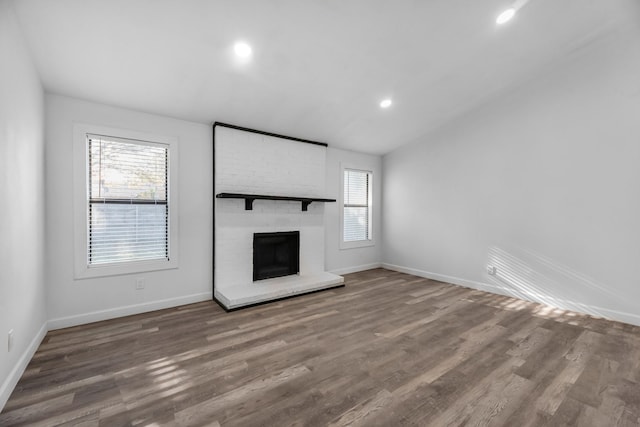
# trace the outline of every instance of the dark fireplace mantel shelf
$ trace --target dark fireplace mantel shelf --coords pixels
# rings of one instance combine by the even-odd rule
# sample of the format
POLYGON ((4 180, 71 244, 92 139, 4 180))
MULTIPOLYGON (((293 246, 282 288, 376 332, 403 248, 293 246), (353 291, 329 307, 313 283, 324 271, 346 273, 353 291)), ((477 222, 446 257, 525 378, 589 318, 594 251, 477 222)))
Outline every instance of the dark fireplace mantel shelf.
POLYGON ((309 205, 313 202, 320 202, 324 203, 329 202, 336 202, 336 199, 317 198, 285 196, 263 195, 250 194, 228 193, 218 193, 215 198, 245 199, 245 210, 252 210, 254 200, 269 200, 292 201, 301 201, 301 211, 307 211, 309 205))

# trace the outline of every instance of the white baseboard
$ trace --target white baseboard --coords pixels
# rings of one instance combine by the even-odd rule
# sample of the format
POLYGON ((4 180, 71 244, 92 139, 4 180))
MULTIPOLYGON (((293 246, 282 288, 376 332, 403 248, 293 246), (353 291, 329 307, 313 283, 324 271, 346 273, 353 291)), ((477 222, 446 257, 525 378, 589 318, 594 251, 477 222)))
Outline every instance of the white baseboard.
POLYGON ((607 308, 584 304, 579 302, 556 298, 548 295, 530 292, 517 292, 513 289, 506 286, 473 281, 452 276, 445 275, 397 265, 382 263, 382 267, 386 269, 453 284, 487 292, 542 304, 563 310, 567 310, 635 325, 640 326, 640 315, 607 308))
POLYGON ((339 275, 348 274, 368 270, 382 267, 382 263, 371 263, 367 264, 338 269, 330 271, 331 273, 339 275))
POLYGON ((497 287, 492 285, 459 278, 452 276, 429 272, 413 268, 384 263, 383 262, 382 267, 389 270, 396 271, 416 276, 444 282, 480 290, 485 290, 496 293, 497 287))
POLYGON ((53 319, 49 320, 48 325, 49 330, 54 330, 105 320, 136 314, 179 306, 203 301, 212 300, 212 293, 208 292, 155 301, 132 305, 105 310, 97 311, 53 319))
POLYGON ((47 322, 45 322, 30 343, 0 388, 0 412, 1 412, 22 375, 45 336, 47 332, 47 322))

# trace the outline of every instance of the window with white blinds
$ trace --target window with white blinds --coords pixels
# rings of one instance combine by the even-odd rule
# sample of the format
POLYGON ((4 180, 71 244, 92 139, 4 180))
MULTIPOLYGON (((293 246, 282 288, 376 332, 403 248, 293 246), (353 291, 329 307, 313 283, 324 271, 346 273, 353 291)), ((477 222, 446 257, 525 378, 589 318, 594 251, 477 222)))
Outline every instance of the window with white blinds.
POLYGON ((169 261, 169 145, 142 141, 89 134, 88 139, 88 244, 88 266, 95 266, 136 261, 161 260, 169 261))
POLYGON ((367 241, 372 239, 371 232, 372 226, 371 215, 372 195, 371 190, 372 176, 371 172, 358 170, 344 169, 344 176, 343 237, 343 242, 350 242, 367 241))

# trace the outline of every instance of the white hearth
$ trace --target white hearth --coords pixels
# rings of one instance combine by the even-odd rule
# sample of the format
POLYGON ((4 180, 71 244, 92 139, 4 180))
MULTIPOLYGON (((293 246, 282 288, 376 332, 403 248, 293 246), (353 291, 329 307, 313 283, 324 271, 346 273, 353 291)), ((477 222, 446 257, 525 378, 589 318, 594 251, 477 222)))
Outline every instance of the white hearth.
POLYGON ((328 272, 304 275, 293 275, 265 280, 227 288, 221 291, 216 289, 215 293, 216 299, 220 302, 228 309, 233 309, 245 306, 311 292, 335 287, 343 285, 344 278, 328 272))

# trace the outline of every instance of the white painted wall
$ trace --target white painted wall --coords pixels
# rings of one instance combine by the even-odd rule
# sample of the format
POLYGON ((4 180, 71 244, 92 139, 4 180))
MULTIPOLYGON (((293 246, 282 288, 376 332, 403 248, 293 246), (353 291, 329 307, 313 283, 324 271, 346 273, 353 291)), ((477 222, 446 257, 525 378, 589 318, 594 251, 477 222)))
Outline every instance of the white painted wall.
POLYGON ((344 274, 379 267, 381 262, 382 247, 383 239, 381 226, 382 208, 382 156, 366 154, 329 147, 327 152, 326 173, 326 197, 338 199, 336 203, 325 203, 325 255, 326 269, 337 274, 344 274), (341 249, 340 244, 341 211, 343 202, 342 169, 343 163, 349 167, 373 172, 373 213, 372 211, 374 245, 366 247, 341 249))
POLYGON ((46 166, 47 217, 46 221, 47 247, 48 309, 51 329, 192 302, 211 298, 212 286, 211 258, 212 214, 212 134, 210 126, 93 103, 55 95, 47 95, 45 104, 47 157, 46 166), (179 161, 178 174, 178 230, 179 264, 178 269, 78 280, 74 279, 73 257, 74 253, 73 200, 73 123, 92 124, 178 138, 179 161), (135 280, 140 277, 146 278, 146 289, 135 291, 135 280))
POLYGON ((44 275, 44 224, 45 210, 44 173, 43 90, 37 73, 25 44, 10 2, 0 0, 0 57, 2 61, 0 68, 0 276, 0 411, 46 331, 46 318, 44 275), (9 353, 7 346, 7 332, 13 328, 14 343, 9 353))
POLYGON ((439 132, 385 156, 383 162, 383 208, 384 262, 390 267, 452 282, 620 320, 640 325, 640 78, 640 52, 637 48, 637 30, 620 31, 578 51, 544 75, 493 103, 462 118, 439 132), (498 267, 496 278, 486 274, 487 263, 498 267))

